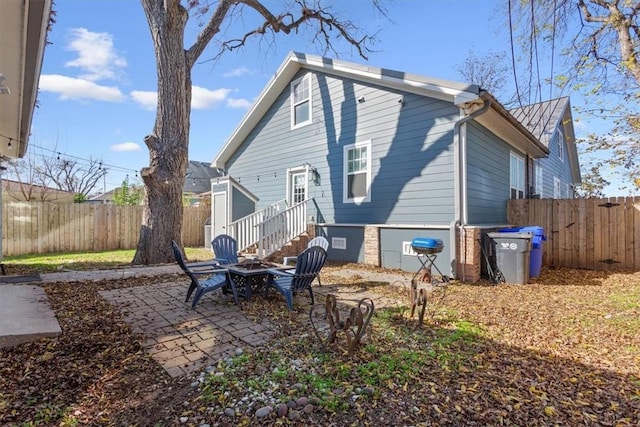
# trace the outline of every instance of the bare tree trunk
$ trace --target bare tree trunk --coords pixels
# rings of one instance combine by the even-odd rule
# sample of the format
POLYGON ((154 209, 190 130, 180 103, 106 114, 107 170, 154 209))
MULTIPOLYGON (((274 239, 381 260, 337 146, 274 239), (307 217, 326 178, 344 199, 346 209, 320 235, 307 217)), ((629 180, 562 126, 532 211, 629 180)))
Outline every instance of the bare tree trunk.
POLYGON ((158 99, 156 120, 152 134, 145 137, 145 143, 149 150, 149 166, 142 169, 141 175, 146 187, 144 210, 137 250, 132 264, 152 264, 174 262, 170 241, 175 239, 181 246, 181 230, 183 219, 182 192, 188 161, 188 143, 190 123, 191 87, 190 65, 188 64, 184 47, 184 29, 189 15, 177 0, 168 1, 166 6, 155 0, 141 0, 147 17, 155 49, 158 74, 158 99))

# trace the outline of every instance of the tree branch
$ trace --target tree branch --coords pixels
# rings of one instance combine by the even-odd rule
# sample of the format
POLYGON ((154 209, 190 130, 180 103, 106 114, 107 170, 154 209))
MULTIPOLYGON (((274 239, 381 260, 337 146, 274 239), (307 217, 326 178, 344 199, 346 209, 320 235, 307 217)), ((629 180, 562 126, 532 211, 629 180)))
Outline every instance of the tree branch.
MULTIPOLYGON (((582 15, 585 21, 590 22, 598 22, 605 23, 609 20, 607 16, 593 16, 584 1, 585 0, 579 0, 578 5, 582 15)), ((592 0, 592 2, 606 8, 608 5, 602 1, 596 0, 592 0)))
POLYGON ((226 51, 232 51, 245 45, 248 39, 256 35, 263 35, 268 32, 289 34, 293 31, 298 31, 303 24, 313 21, 318 22, 318 28, 314 40, 322 37, 326 50, 333 50, 330 32, 335 31, 351 45, 357 49, 359 55, 364 59, 368 59, 367 54, 370 50, 367 44, 375 40, 375 36, 365 35, 359 38, 351 34, 358 28, 350 21, 342 21, 335 16, 326 8, 309 8, 304 0, 298 0, 294 2, 300 6, 300 14, 296 18, 290 11, 276 16, 258 0, 237 0, 236 3, 245 5, 253 9, 261 15, 265 21, 262 25, 239 38, 228 40, 222 43, 221 51, 215 56, 216 60, 226 51))
POLYGON ((214 36, 220 32, 220 26, 224 20, 231 6, 236 3, 236 1, 230 0, 221 0, 218 6, 205 27, 198 35, 194 43, 186 52, 186 58, 189 69, 193 66, 214 36))

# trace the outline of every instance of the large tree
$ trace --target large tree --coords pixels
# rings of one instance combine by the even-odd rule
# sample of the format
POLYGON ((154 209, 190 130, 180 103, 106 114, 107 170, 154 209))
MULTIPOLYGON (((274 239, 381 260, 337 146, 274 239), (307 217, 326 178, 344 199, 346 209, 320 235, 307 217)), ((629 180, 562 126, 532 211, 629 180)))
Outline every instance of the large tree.
POLYGON ((576 109, 585 119, 590 115, 608 123, 609 129, 591 133, 582 141, 589 153, 607 152, 605 159, 608 166, 618 168, 632 187, 640 188, 640 117, 638 113, 640 86, 640 28, 638 24, 640 2, 636 0, 531 0, 523 1, 509 0, 508 5, 509 22, 513 39, 522 43, 525 53, 522 59, 531 77, 527 86, 532 87, 540 82, 539 66, 544 58, 551 57, 551 80, 560 87, 580 91, 585 99, 585 106, 576 109), (553 59, 557 52, 562 62, 554 64, 553 59))
MULTIPOLYGON (((233 22, 240 26, 243 13, 255 14, 262 21, 258 27, 244 31, 236 38, 218 40, 220 49, 216 57, 224 52, 242 47, 253 38, 276 33, 297 36, 300 30, 312 28, 313 40, 322 44, 326 52, 333 49, 331 40, 335 37, 341 38, 355 48, 359 55, 365 58, 372 38, 364 33, 353 23, 334 14, 330 6, 325 5, 322 0, 291 0, 267 4, 258 0, 220 0, 216 1, 194 0, 141 0, 151 33, 156 57, 158 104, 153 132, 143 139, 149 150, 149 166, 142 169, 141 174, 146 190, 143 217, 137 250, 133 260, 133 264, 149 264, 173 262, 170 240, 181 241, 180 237, 182 222, 182 190, 187 168, 192 88, 191 73, 193 67, 211 41, 219 35, 223 23, 226 27, 233 22), (191 46, 185 48, 185 31, 190 12, 202 20, 202 28, 191 46), (275 10, 278 4, 283 10, 275 10)), ((372 5, 382 11, 378 0, 372 0, 372 5)))

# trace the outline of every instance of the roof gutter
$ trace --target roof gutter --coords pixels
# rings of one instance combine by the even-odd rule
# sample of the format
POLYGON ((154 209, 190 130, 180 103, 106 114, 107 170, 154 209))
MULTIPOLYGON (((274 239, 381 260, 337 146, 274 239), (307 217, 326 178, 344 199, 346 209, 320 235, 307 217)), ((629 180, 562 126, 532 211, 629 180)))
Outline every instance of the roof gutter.
POLYGON ((492 104, 490 97, 486 98, 482 96, 487 93, 483 91, 479 94, 483 102, 482 107, 455 122, 454 127, 454 152, 457 150, 456 162, 454 166, 455 180, 455 216, 450 225, 450 240, 452 248, 450 252, 451 268, 455 271, 452 271, 452 276, 456 277, 456 257, 458 242, 456 238, 456 231, 457 227, 466 225, 468 221, 467 188, 467 164, 466 160, 467 156, 467 150, 466 127, 462 127, 467 122, 487 112, 492 104))

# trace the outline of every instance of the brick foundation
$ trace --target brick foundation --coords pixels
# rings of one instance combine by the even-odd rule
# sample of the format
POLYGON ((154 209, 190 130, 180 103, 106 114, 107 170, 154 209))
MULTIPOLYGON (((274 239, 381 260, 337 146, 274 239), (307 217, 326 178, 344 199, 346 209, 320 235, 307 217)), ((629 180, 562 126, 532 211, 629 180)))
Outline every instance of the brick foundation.
POLYGON ((380 237, 379 228, 375 226, 365 226, 364 233, 364 264, 376 266, 380 266, 380 237))
POLYGON ((457 230, 456 235, 458 244, 456 252, 457 266, 456 272, 458 279, 465 282, 474 283, 479 281, 481 277, 481 243, 480 239, 482 230, 476 227, 465 227, 457 230))

